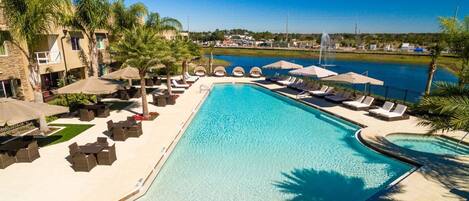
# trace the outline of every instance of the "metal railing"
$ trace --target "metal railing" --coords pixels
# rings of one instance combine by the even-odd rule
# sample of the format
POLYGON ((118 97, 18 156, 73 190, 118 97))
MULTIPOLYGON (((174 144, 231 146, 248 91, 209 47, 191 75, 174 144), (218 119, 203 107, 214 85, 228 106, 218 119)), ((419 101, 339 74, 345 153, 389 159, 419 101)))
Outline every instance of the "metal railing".
POLYGON ((61 55, 60 52, 42 51, 44 52, 35 52, 36 60, 39 65, 54 64, 60 63, 61 59, 61 55))

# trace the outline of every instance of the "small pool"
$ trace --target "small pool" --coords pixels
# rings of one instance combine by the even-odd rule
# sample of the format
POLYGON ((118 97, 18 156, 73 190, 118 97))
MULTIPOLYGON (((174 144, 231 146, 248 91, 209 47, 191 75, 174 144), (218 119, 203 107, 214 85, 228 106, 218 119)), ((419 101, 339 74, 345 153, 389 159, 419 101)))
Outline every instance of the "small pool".
POLYGON ((436 154, 443 155, 469 155, 469 146, 463 144, 459 144, 453 140, 438 136, 428 136, 412 134, 394 134, 386 136, 388 140, 397 145, 405 148, 417 151, 436 154))
POLYGON ((261 200, 365 200, 390 184, 414 167, 377 153, 360 143, 355 136, 360 127, 255 85, 231 84, 224 84, 215 86, 188 127, 146 194, 140 200, 151 201, 157 200, 172 201, 190 200, 195 201, 216 200, 231 201, 244 200, 248 201, 261 200))

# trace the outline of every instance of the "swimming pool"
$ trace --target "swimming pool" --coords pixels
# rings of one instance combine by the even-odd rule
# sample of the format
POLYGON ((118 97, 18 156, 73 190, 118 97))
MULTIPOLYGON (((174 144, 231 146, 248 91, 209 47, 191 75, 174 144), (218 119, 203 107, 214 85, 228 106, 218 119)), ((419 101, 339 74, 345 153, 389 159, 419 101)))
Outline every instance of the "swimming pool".
POLYGON ((399 146, 409 149, 417 151, 430 153, 442 155, 469 155, 469 146, 463 144, 459 144, 452 140, 437 136, 427 136, 411 134, 393 134, 386 136, 386 139, 399 146))
POLYGON ((326 200, 365 200, 414 167, 379 154, 364 146, 354 136, 360 127, 329 115, 260 87, 252 85, 233 84, 215 85, 195 116, 146 194, 140 200, 192 200, 283 200, 295 198, 302 199, 322 198, 326 200))

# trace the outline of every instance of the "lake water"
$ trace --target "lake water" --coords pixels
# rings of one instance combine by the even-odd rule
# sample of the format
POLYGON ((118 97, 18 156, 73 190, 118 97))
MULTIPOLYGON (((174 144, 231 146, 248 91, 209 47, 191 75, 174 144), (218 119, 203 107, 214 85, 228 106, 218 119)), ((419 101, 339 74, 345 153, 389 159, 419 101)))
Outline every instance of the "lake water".
MULTIPOLYGON (((389 86, 387 96, 392 98, 401 99, 406 98, 407 101, 416 102, 425 89, 425 85, 427 77, 427 65, 392 63, 386 63, 362 61, 351 61, 335 60, 335 66, 329 67, 327 68, 338 73, 355 72, 360 74, 367 71, 369 76, 380 80, 384 81, 385 86, 389 86), (409 90, 406 96, 405 94, 405 90, 409 90)), ((228 61, 232 64, 227 69, 227 71, 230 75, 233 67, 238 66, 244 67, 247 73, 254 66, 262 67, 262 66, 281 60, 285 60, 306 66, 315 65, 318 63, 318 59, 314 58, 298 58, 276 57, 235 56, 227 55, 216 55, 215 58, 228 61)), ((457 82, 457 77, 446 69, 439 68, 435 74, 434 81, 457 82)), ((385 89, 382 87, 372 87, 372 93, 378 94, 383 96, 386 95, 385 89)), ((284 74, 288 74, 288 71, 283 71, 263 69, 265 75, 271 75, 277 72, 284 74)))

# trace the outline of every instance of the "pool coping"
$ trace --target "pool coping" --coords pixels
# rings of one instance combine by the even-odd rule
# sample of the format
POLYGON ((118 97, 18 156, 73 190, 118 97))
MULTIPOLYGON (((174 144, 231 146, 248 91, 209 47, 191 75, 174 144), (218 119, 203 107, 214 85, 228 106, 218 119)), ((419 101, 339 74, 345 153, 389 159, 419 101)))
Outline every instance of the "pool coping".
POLYGON ((156 164, 148 174, 143 181, 139 181, 135 189, 123 197, 118 201, 137 200, 146 194, 173 151, 176 147, 179 141, 205 101, 210 94, 215 85, 228 84, 236 84, 253 85, 258 86, 289 99, 310 107, 319 111, 356 125, 360 127, 355 134, 358 141, 371 150, 395 160, 408 164, 414 167, 393 181, 385 187, 368 198, 367 200, 374 199, 398 184, 413 173, 423 166, 417 162, 402 156, 383 150, 368 143, 361 135, 361 130, 367 127, 367 126, 358 122, 325 110, 315 105, 299 99, 294 98, 268 88, 259 83, 253 82, 234 81, 230 82, 224 81, 226 82, 217 82, 211 83, 209 90, 206 91, 203 97, 192 111, 191 114, 168 146, 168 147, 164 149, 164 153, 157 162, 156 164))

